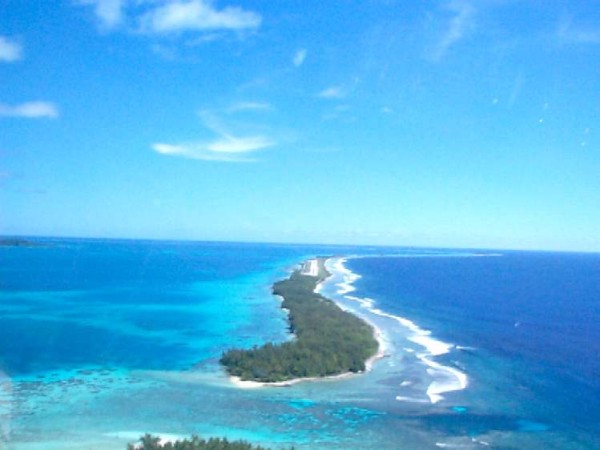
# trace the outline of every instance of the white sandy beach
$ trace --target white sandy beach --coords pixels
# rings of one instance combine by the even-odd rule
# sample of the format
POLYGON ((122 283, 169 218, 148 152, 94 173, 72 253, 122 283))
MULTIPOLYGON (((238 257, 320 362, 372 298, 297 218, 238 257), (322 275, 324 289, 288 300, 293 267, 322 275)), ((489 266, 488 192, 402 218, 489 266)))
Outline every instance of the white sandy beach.
POLYGON ((319 263, 318 259, 310 259, 304 263, 301 272, 302 275, 304 275, 316 277, 319 275, 319 263))

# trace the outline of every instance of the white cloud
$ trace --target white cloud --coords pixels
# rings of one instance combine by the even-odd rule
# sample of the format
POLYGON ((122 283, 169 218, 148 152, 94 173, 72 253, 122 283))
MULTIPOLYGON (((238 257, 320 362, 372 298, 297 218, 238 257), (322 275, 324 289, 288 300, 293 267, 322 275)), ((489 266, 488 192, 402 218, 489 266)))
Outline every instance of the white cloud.
POLYGON ((53 103, 40 101, 36 101, 34 102, 28 102, 12 106, 0 103, 0 117, 34 118, 57 118, 59 114, 58 108, 53 103))
POLYGON ((339 99, 343 98, 347 95, 346 94, 342 88, 338 86, 333 86, 326 89, 325 89, 317 94, 318 97, 328 99, 339 99))
POLYGON ((8 62, 12 62, 22 59, 22 47, 17 43, 13 41, 6 37, 0 36, 0 61, 8 62))
POLYGON ((85 5, 90 5, 94 7, 94 11, 102 26, 109 28, 113 28, 121 24, 124 19, 124 8, 127 0, 79 0, 78 3, 85 5))
POLYGON ((164 33, 190 30, 201 31, 225 29, 226 30, 240 30, 258 28, 263 20, 259 14, 236 7, 226 7, 221 10, 216 10, 208 0, 177 0, 168 3, 146 13, 141 17, 140 22, 143 30, 147 32, 164 33))
POLYGON ((274 145, 274 142, 263 136, 249 136, 245 137, 223 136, 207 145, 207 149, 212 152, 219 153, 245 153, 257 151, 274 145))
POLYGON ((230 136, 228 137, 221 137, 209 142, 193 142, 177 144, 156 143, 151 146, 155 151, 161 154, 200 160, 228 162, 251 162, 255 160, 248 157, 249 154, 272 146, 276 143, 263 136, 235 137, 230 136))
MULTIPOLYGON (((224 31, 253 29, 259 27, 263 18, 257 13, 245 10, 240 7, 230 6, 218 10, 211 0, 73 0, 78 5, 91 6, 102 27, 108 29, 115 29, 127 23, 131 31, 136 30, 152 34, 157 33, 164 34, 172 32, 189 31, 224 31)), ((216 34, 213 38, 219 38, 216 34)))
POLYGON ((274 109, 269 103, 259 102, 240 102, 233 105, 227 109, 227 112, 234 113, 234 112, 251 111, 268 111, 274 109))
POLYGON ((226 128, 215 116, 208 112, 204 111, 199 114, 205 126, 217 136, 211 140, 196 142, 188 142, 176 144, 160 143, 156 143, 152 145, 152 149, 158 153, 165 155, 176 156, 192 159, 212 161, 233 162, 251 162, 256 161, 250 156, 256 152, 273 146, 277 143, 268 137, 261 135, 253 135, 237 136, 229 132, 226 128))
POLYGON ((300 49, 295 53, 292 61, 294 66, 297 67, 301 66, 304 62, 306 58, 307 54, 307 50, 305 49, 300 49))
POLYGON ((431 58, 435 61, 440 60, 450 48, 462 39, 473 26, 473 22, 475 13, 475 9, 470 2, 463 0, 449 2, 447 9, 453 13, 447 25, 447 27, 442 37, 434 47, 431 53, 431 58))

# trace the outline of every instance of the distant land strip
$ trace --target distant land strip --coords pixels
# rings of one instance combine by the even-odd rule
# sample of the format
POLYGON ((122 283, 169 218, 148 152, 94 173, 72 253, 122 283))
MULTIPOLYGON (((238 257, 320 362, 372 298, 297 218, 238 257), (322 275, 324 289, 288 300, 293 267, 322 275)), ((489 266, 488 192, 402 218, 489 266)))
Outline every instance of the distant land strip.
POLYGON ((40 243, 24 239, 16 238, 0 238, 0 247, 40 247, 45 245, 40 243))
POLYGON ((290 332, 296 336, 294 340, 278 344, 268 343, 262 346, 249 349, 232 349, 224 352, 220 360, 227 370, 228 374, 241 380, 265 383, 281 383, 317 377, 325 377, 365 371, 367 360, 375 356, 379 347, 372 326, 349 312, 344 311, 332 301, 315 292, 316 286, 330 275, 325 268, 326 258, 317 258, 304 263, 302 269, 295 270, 288 279, 276 282, 273 287, 273 294, 283 297, 281 307, 289 311, 288 315, 290 332))

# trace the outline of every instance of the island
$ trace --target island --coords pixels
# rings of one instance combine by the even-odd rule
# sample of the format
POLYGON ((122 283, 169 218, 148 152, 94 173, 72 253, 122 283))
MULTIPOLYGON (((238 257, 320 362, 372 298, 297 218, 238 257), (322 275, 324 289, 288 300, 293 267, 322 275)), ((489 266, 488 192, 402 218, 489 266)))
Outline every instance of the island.
POLYGON ((372 326, 356 316, 343 310, 331 300, 324 297, 316 291, 317 285, 330 276, 325 267, 325 258, 318 258, 306 262, 302 268, 293 271, 289 278, 275 283, 273 287, 273 294, 279 296, 283 299, 281 307, 288 311, 289 328, 295 339, 279 344, 268 343, 262 346, 249 349, 232 349, 224 352, 220 360, 230 376, 242 381, 285 384, 309 378, 337 376, 344 374, 358 373, 365 370, 367 361, 377 355, 379 344, 372 326))

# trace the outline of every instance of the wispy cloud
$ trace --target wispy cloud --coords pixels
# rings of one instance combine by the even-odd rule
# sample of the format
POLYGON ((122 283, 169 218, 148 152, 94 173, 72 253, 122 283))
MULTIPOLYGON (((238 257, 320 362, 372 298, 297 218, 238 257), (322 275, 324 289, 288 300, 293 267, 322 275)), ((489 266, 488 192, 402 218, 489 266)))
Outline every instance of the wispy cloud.
POLYGON ((124 10, 127 0, 78 0, 79 4, 92 6, 94 8, 94 12, 99 21, 101 26, 107 28, 114 28, 121 24, 124 20, 124 10))
POLYGON ((22 59, 22 49, 21 45, 6 37, 0 36, 0 62, 13 62, 22 59))
POLYGON ((161 33, 188 31, 231 30, 245 30, 259 27, 262 20, 261 16, 255 12, 247 11, 239 7, 229 7, 219 10, 214 7, 211 2, 204 0, 187 0, 183 1, 172 1, 146 13, 139 19, 143 30, 148 32, 161 33))
POLYGON ((558 32, 558 38, 561 44, 600 44, 600 28, 591 28, 593 27, 584 28, 574 25, 570 19, 563 19, 559 25, 558 32))
POLYGON ((30 118, 31 119, 46 118, 53 119, 59 117, 59 111, 55 104, 48 102, 37 101, 33 102, 28 102, 16 105, 9 105, 0 103, 0 117, 30 118))
POLYGON ((438 61, 446 54, 449 49, 462 39, 472 28, 474 24, 475 9, 469 1, 463 0, 452 1, 447 5, 447 9, 452 15, 447 22, 444 33, 431 50, 430 56, 433 61, 438 61))
POLYGON ((236 135, 230 132, 220 120, 209 112, 202 112, 200 116, 205 127, 215 135, 212 140, 188 142, 174 144, 164 143, 154 143, 151 148, 156 152, 164 155, 184 157, 190 159, 226 162, 254 162, 253 154, 259 151, 276 145, 275 141, 265 135, 236 135))
POLYGON ((507 105, 510 108, 512 108, 518 100, 520 96, 525 80, 524 76, 520 72, 515 78, 513 82, 513 86, 510 94, 508 98, 507 105))
POLYGON ((226 111, 232 113, 238 112, 249 111, 268 111, 273 109, 273 106, 271 104, 263 102, 239 102, 230 106, 226 111))
POLYGON ((339 104, 332 109, 321 116, 322 120, 341 120, 345 122, 352 122, 356 119, 352 114, 352 109, 349 105, 343 104, 339 104))
POLYGON ((295 67, 300 67, 304 62, 307 56, 307 50, 305 49, 301 49, 297 50, 293 57, 292 62, 295 67))
POLYGON ((346 93, 341 86, 333 86, 320 91, 317 95, 318 97, 326 99, 341 99, 345 97, 346 93))

